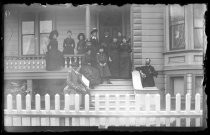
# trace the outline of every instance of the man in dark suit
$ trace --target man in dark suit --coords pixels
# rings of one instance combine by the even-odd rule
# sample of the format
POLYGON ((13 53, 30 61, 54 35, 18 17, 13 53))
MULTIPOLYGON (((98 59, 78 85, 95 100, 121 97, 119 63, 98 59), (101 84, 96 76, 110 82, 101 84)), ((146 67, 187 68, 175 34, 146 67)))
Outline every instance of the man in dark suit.
POLYGON ((150 58, 146 58, 145 65, 146 66, 136 67, 136 70, 140 72, 142 82, 142 86, 145 87, 153 87, 155 86, 154 77, 155 76, 156 78, 158 74, 157 71, 155 71, 154 67, 150 65, 151 61, 151 60, 150 58))

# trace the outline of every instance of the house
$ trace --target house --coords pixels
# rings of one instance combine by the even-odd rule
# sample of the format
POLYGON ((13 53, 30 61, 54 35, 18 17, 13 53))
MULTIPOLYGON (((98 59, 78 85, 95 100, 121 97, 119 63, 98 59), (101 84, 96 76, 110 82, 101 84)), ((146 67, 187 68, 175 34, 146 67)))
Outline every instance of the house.
MULTIPOLYGON (((207 43, 204 31, 205 27, 204 20, 204 14, 207 7, 203 4, 191 4, 183 6, 177 5, 138 5, 134 4, 121 7, 113 6, 82 5, 75 8, 69 4, 63 5, 49 5, 45 6, 35 5, 28 6, 24 5, 11 4, 4 7, 4 48, 5 70, 4 74, 5 80, 5 93, 10 92, 12 82, 18 85, 25 84, 25 89, 30 90, 35 93, 39 93, 43 95, 46 93, 61 93, 65 85, 65 80, 67 76, 67 68, 57 71, 45 71, 45 64, 44 55, 48 42, 48 38, 50 31, 56 29, 59 33, 58 41, 60 51, 62 51, 63 41, 67 35, 67 31, 71 30, 76 43, 78 42, 77 35, 82 32, 89 38, 91 29, 97 27, 99 39, 104 32, 108 30, 114 36, 119 30, 127 37, 131 37, 131 43, 133 51, 131 56, 133 69, 137 66, 144 65, 145 58, 151 58, 152 64, 158 72, 158 77, 155 79, 156 87, 165 93, 169 93, 174 96, 177 92, 184 96, 187 92, 195 96, 195 93, 202 93, 203 68, 202 65, 207 43)), ((131 79, 125 80, 121 79, 112 81, 122 82, 117 86, 123 88, 126 81, 129 90, 132 91, 131 79)), ((77 55, 66 57, 73 57, 80 61, 82 56, 77 55)), ((108 91, 110 87, 105 86, 102 87, 108 91)))

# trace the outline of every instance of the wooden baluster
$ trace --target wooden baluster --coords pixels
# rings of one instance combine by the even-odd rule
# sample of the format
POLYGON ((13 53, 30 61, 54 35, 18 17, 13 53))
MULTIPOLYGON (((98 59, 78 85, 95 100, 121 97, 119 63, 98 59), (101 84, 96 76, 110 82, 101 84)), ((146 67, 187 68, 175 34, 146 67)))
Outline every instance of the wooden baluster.
POLYGON ((30 70, 32 66, 30 65, 32 65, 31 58, 28 58, 28 70, 30 70))
POLYGON ((14 59, 14 69, 17 70, 17 59, 16 61, 14 57, 13 61, 14 59))
POLYGON ((22 60, 23 59, 19 58, 19 65, 18 63, 19 67, 19 70, 22 70, 22 60))
POLYGON ((69 57, 69 61, 70 59, 69 63, 69 67, 73 66, 72 65, 72 57, 69 57))
POLYGON ((36 68, 36 59, 37 58, 33 57, 33 62, 32 60, 33 66, 33 70, 37 69, 36 68))
POLYGON ((37 69, 40 69, 40 57, 37 57, 37 59, 36 63, 37 69))
POLYGON ((26 67, 26 60, 25 59, 27 58, 23 58, 23 71, 25 71, 26 67))
POLYGON ((12 57, 10 60, 10 70, 13 71, 13 70, 14 66, 13 68, 14 64, 12 57))
POLYGON ((79 68, 81 65, 81 56, 79 56, 78 60, 79 58, 79 68))
POLYGON ((67 63, 67 58, 68 57, 64 56, 65 62, 65 68, 68 68, 67 63))
POLYGON ((4 68, 5 66, 6 70, 8 70, 8 66, 9 64, 8 59, 5 59, 5 63, 4 68))

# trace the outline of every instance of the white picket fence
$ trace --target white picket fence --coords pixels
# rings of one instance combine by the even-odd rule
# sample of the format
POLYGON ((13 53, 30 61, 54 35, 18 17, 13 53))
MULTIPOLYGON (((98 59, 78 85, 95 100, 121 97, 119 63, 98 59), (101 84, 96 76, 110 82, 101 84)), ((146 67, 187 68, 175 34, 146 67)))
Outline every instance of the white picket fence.
POLYGON ((65 108, 61 109, 61 99, 60 95, 56 94, 54 102, 54 109, 51 109, 50 95, 46 94, 44 102, 45 106, 45 109, 41 109, 41 99, 39 94, 35 95, 35 106, 32 110, 31 103, 31 96, 26 94, 26 103, 25 108, 22 108, 22 102, 20 94, 16 95, 16 107, 14 110, 13 104, 14 100, 12 95, 8 94, 6 101, 6 106, 4 110, 4 122, 5 126, 97 126, 105 128, 109 126, 151 126, 160 127, 164 126, 169 127, 202 127, 202 115, 203 111, 201 108, 201 95, 196 93, 195 98, 195 108, 191 110, 191 97, 190 93, 185 95, 185 110, 181 109, 181 95, 177 94, 175 98, 175 109, 171 109, 171 95, 167 94, 165 98, 165 102, 166 104, 164 109, 161 109, 160 95, 156 94, 153 96, 149 94, 144 95, 145 102, 141 105, 141 94, 133 95, 133 100, 131 95, 94 95, 94 99, 92 99, 94 103, 94 108, 90 107, 89 99, 89 95, 85 95, 85 104, 84 108, 80 108, 80 97, 78 94, 74 95, 64 95, 64 107, 65 108), (72 104, 75 108, 70 108, 72 104), (153 106, 150 104, 153 102, 153 106))

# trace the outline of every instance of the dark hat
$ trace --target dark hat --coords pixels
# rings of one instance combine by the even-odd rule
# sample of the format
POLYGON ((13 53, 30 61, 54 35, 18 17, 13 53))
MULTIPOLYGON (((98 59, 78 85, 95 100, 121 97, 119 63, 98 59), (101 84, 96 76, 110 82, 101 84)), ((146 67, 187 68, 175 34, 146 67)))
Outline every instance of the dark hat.
POLYGON ((49 36, 49 39, 53 39, 53 37, 55 34, 58 38, 58 34, 59 35, 57 30, 53 30, 53 32, 52 30, 49 36))
POLYGON ((85 34, 83 33, 79 33, 77 37, 78 39, 79 41, 80 39, 79 40, 80 36, 83 36, 84 41, 85 39, 85 34))
POLYGON ((91 34, 95 33, 93 32, 97 32, 99 31, 95 28, 93 28, 93 31, 92 29, 91 34))

